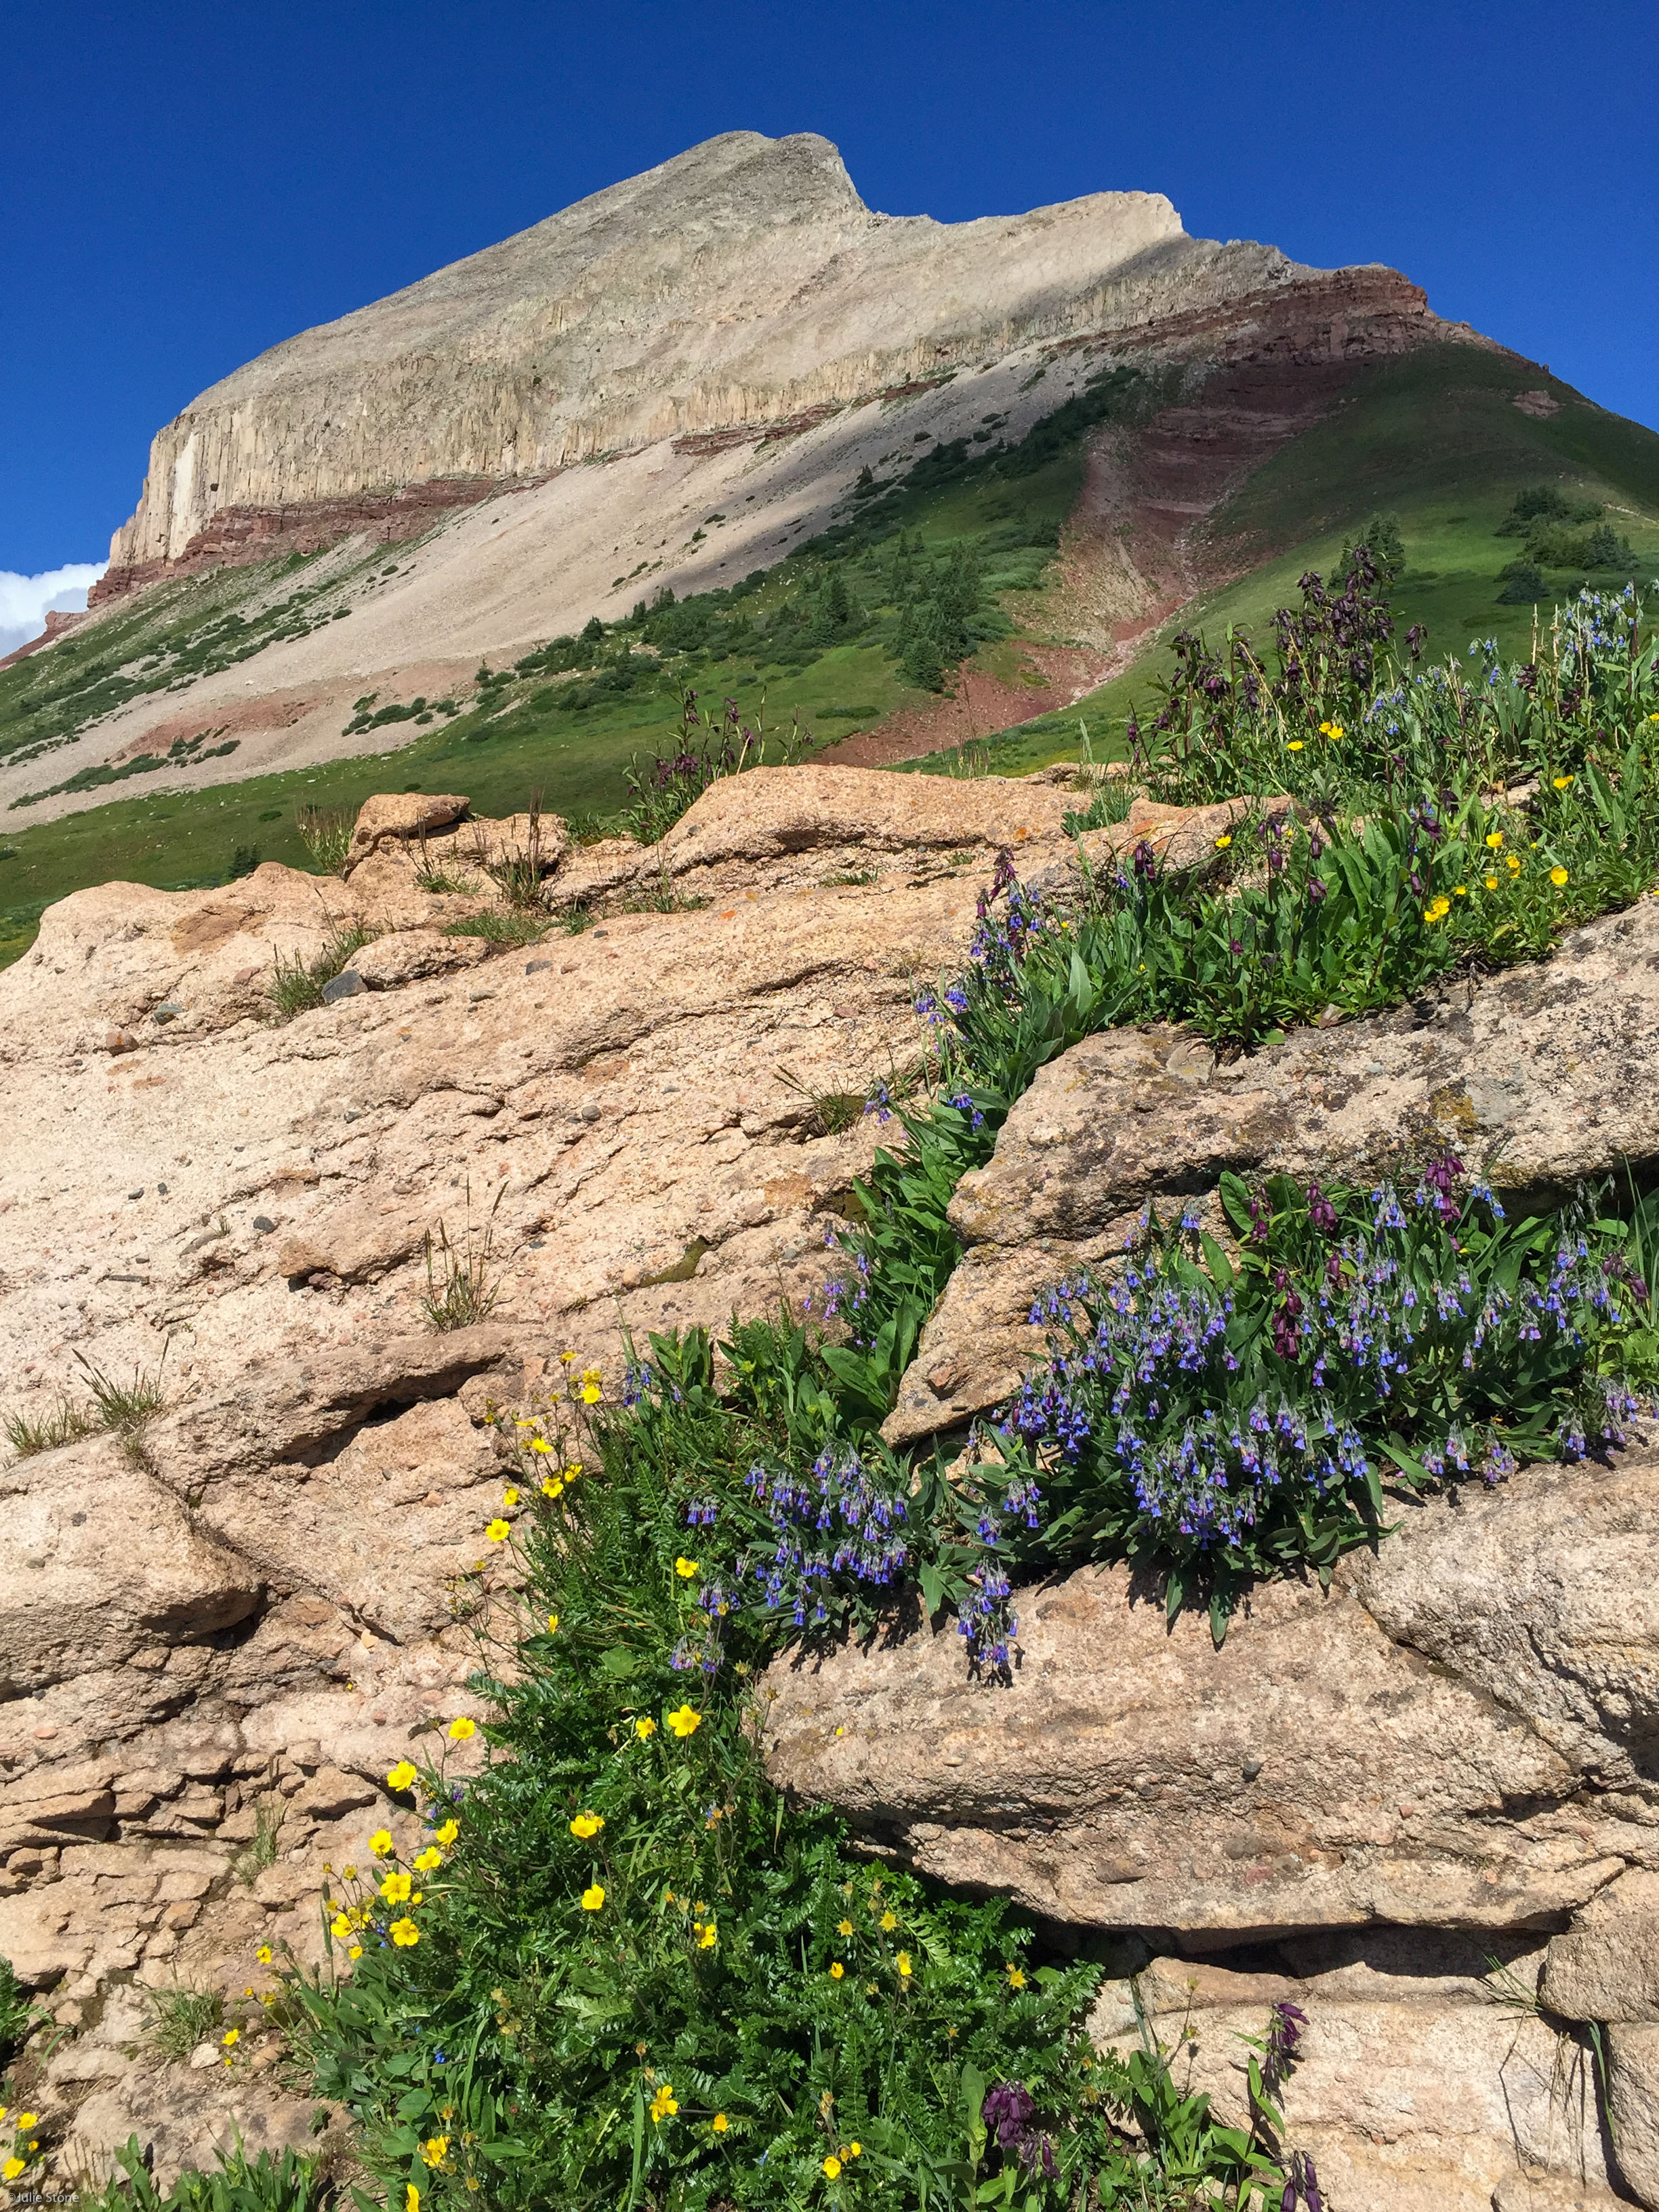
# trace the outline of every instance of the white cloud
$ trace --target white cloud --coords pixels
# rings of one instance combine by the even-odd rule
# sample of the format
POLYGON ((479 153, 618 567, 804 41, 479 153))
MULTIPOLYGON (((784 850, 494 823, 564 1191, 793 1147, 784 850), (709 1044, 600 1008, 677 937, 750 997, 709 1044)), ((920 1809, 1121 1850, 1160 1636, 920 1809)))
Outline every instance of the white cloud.
POLYGON ((69 564, 31 577, 0 569, 0 658, 42 634, 47 611, 71 611, 85 610, 89 586, 104 574, 106 562, 69 564))

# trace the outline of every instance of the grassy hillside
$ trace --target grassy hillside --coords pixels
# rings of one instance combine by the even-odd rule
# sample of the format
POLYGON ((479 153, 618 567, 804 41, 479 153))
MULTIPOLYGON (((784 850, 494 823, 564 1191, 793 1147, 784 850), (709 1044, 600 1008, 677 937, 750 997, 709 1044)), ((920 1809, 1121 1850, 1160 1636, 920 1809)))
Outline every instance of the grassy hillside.
MULTIPOLYGON (((579 820, 611 817, 628 803, 627 765, 676 742, 684 689, 780 734, 794 727, 830 743, 924 696, 963 650, 1006 673, 1012 629, 1002 603, 1040 608, 1042 580, 1082 483, 1086 434, 1103 419, 1144 417, 1164 396, 1158 380, 1117 373, 1101 377, 1009 449, 991 416, 971 439, 924 451, 897 487, 849 500, 833 529, 766 574, 678 606, 642 610, 597 640, 570 641, 380 726, 414 740, 376 754, 198 791, 167 792, 163 763, 107 805, 35 825, 25 807, 0 817, 0 963, 27 948, 43 905, 88 884, 121 877, 171 887, 213 883, 252 854, 303 865, 295 814, 303 805, 351 811, 375 789, 461 789, 489 814, 520 810, 537 791, 548 808, 579 820)), ((1168 635, 1189 625, 1218 634, 1231 622, 1260 635, 1308 567, 1328 571, 1349 537, 1378 513, 1397 519, 1406 560, 1394 593, 1401 623, 1425 623, 1432 654, 1461 650, 1477 635, 1523 653, 1534 615, 1531 605, 1501 603, 1501 573, 1525 548, 1498 532, 1519 491, 1545 483, 1602 514, 1633 558, 1617 568, 1545 568, 1541 613, 1580 586, 1659 574, 1659 435, 1601 409, 1532 365, 1478 349, 1448 345, 1367 368, 1329 416, 1258 470, 1209 524, 1217 550, 1246 573, 1169 626, 1130 669, 1074 710, 1042 715, 963 757, 933 756, 922 769, 1018 773, 1080 750, 1079 718, 1100 754, 1119 748, 1124 717, 1169 669, 1168 635), (1535 420, 1513 405, 1516 393, 1542 389, 1559 404, 1555 415, 1535 420)), ((180 582, 87 635, 0 675, 0 755, 52 744, 123 698, 255 653, 266 641, 337 618, 396 565, 327 555, 180 582)), ((359 720, 369 728, 389 710, 372 702, 359 720)))

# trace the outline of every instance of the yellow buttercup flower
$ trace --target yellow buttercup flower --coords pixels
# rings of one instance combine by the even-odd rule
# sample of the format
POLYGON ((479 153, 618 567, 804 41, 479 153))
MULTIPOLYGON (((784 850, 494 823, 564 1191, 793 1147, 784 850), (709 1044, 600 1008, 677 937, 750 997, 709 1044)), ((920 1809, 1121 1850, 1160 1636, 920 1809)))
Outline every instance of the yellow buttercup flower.
POLYGON ((594 1382, 587 1382, 583 1385, 580 1394, 583 1403, 590 1406, 598 1403, 601 1400, 602 1393, 599 1385, 594 1382))
POLYGON ((583 1811, 569 1821, 570 1832, 580 1839, 587 1840, 598 1834, 605 1825, 603 1818, 590 1812, 583 1811))
POLYGON ((400 1904, 408 1902, 411 1892, 412 1883, 410 1875, 406 1873, 389 1873, 380 1885, 380 1894, 387 1903, 400 1904))
POLYGON ((838 2179, 842 2170, 841 2160, 832 2154, 823 2158, 822 2169, 827 2178, 832 2182, 838 2179))
POLYGON ((1568 872, 1564 866, 1558 866, 1550 871, 1550 880, 1558 889, 1565 885, 1569 879, 1568 872))
POLYGON ((540 1487, 543 1494, 550 1498, 556 1498, 561 1495, 565 1486, 562 1480, 550 1475, 543 1479, 540 1487))
POLYGON ((634 1723, 635 1733, 639 1740, 646 1741, 656 1733, 657 1724, 654 1719, 647 1716, 642 1716, 636 1718, 634 1723))
POLYGON ((1299 740, 1288 741, 1287 749, 1294 752, 1298 752, 1304 748, 1304 741, 1299 740))
POLYGON ((897 1955, 896 1964, 901 1978, 909 1978, 913 1972, 911 1956, 908 1952, 901 1951, 897 1955))
POLYGON ((465 1741, 472 1738, 477 1733, 477 1725, 471 1719, 465 1717, 458 1717, 450 1723, 447 1732, 450 1738, 456 1741, 465 1741))
POLYGON ((6 2160, 0 2168, 0 2177, 8 2182, 15 2181, 25 2172, 27 2162, 25 2159, 15 2154, 6 2160))
POLYGON ((405 1759, 398 1762, 386 1772, 386 1780, 387 1787, 394 1792, 403 1792, 408 1790, 417 1778, 417 1771, 412 1764, 405 1759))
POLYGON ((390 1855, 393 1849, 392 1838, 388 1831, 382 1829, 374 1832, 370 1840, 370 1850, 376 1855, 383 1856, 390 1855))
POLYGON ((441 2135, 427 2140, 421 2147, 421 2155, 428 2166, 433 2168, 441 2166, 448 2153, 449 2141, 447 2136, 441 2135))
POLYGON ((843 1978, 845 1970, 842 1962, 836 1961, 832 1963, 829 1970, 830 1978, 838 1980, 843 1978))
POLYGON ((879 1924, 884 1932, 891 1933, 896 1929, 897 1922, 896 1915, 890 1909, 883 1913, 879 1924))
MULTIPOLYGON (((222 2037, 222 2043, 228 2049, 234 2046, 240 2041, 240 2030, 233 2027, 222 2037)), ((33 2124, 35 2115, 19 2115, 16 2124, 20 2130, 33 2124)))
POLYGON ((1486 835, 1485 841, 1488 848, 1495 851, 1501 848, 1504 841, 1504 834, 1501 831, 1493 831, 1486 835))
POLYGON ((353 1942, 348 1948, 347 1955, 349 1960, 354 1960, 360 1959, 362 1955, 362 1947, 360 1943, 353 1942))
POLYGON ((544 1438, 538 1437, 532 1440, 530 1449, 534 1452, 544 1455, 551 1455, 556 1448, 544 1438))
POLYGON ((580 1899, 582 1909, 588 1911, 597 1911, 602 1909, 605 1899, 605 1891, 603 1886, 596 1883, 585 1889, 580 1899))
POLYGON ((560 1616, 556 1613, 551 1613, 547 1617, 546 1632, 549 1635, 556 1633, 559 1625, 560 1616))
POLYGON ((1513 854, 1505 854, 1505 863, 1512 876, 1519 873, 1522 863, 1518 856, 1513 854))
POLYGON ((1433 900, 1428 907, 1424 909, 1424 921, 1431 924, 1442 920, 1449 913, 1449 900, 1443 895, 1433 900))
POLYGON ((453 1845, 459 1833, 458 1821, 451 1818, 434 1832, 434 1841, 446 1850, 453 1845))
POLYGON ((511 1534, 511 1523, 497 1516, 489 1522, 485 1532, 490 1541, 496 1542, 504 1540, 511 1534))
POLYGON ((701 1724, 702 1714, 684 1703, 682 1706, 666 1716, 667 1723, 677 1737, 683 1740, 690 1737, 701 1724))
POLYGON ((712 2131, 720 2134, 726 2133, 729 2124, 727 2117, 723 2112, 714 2115, 710 2124, 712 2131))
POLYGON ((504 1491, 502 1501, 503 1508, 509 1510, 517 1506, 520 1502, 520 1491, 515 1487, 508 1487, 504 1491))
POLYGON ((653 2124, 659 2124, 664 2118, 672 2117, 678 2113, 679 2106, 674 2096, 672 2084, 665 2082, 657 2088, 648 2109, 653 2124))
POLYGON ((693 1559, 689 1559, 682 1556, 676 1559, 675 1567, 676 1575, 683 1579, 693 1578, 699 1571, 699 1563, 693 1559))
POLYGON ((1214 840, 1217 849, 1224 850, 1229 848, 1232 842, 1231 834, 1222 834, 1214 840))
POLYGON ((1498 886, 1498 878, 1494 875, 1488 874, 1484 879, 1484 886, 1488 891, 1496 890, 1498 886))
POLYGON ((837 1932, 842 1938, 851 1938, 854 1933, 854 1924, 848 1920, 843 1918, 838 1924, 837 1932))
POLYGON ((576 1356, 574 1350, 562 1351, 560 1356, 562 1361, 564 1364, 568 1365, 573 1363, 576 1356))
MULTIPOLYGON (((25 2132, 39 2124, 39 2116, 33 2112, 26 2112, 18 2114, 14 2124, 18 2132, 25 2132)), ((234 2040, 234 2035, 227 2039, 234 2040)))
POLYGON ((855 2159, 861 2156, 861 2143, 855 2140, 848 2146, 848 2150, 850 2156, 855 2159))
POLYGON ((1026 1985, 1026 1978, 1022 1970, 1016 1966, 1011 1964, 1006 1969, 1010 1987, 1017 1990, 1024 1989, 1026 1985))
POLYGON ((262 1944, 256 1951, 256 1960, 262 1965, 268 1965, 271 1962, 273 1954, 271 1947, 268 1944, 262 1944))
POLYGON ((417 1856, 414 1863, 416 1869, 423 1873, 431 1873, 441 1868, 443 1863, 443 1853, 434 1847, 430 1846, 417 1856))
POLYGON ((353 1923, 346 1914, 343 1912, 335 1917, 331 1924, 331 1932, 337 1940, 343 1941, 353 1933, 353 1923))
POLYGON ((1340 741, 1346 734, 1344 726, 1336 722, 1322 722, 1319 726, 1320 732, 1332 741, 1340 741))
POLYGON ((717 1929, 714 1923, 709 1923, 700 1927, 697 1930, 700 1948, 706 1949, 714 1948, 718 1941, 717 1929))
POLYGON ((406 1916, 391 1924, 388 1931, 395 1946, 398 1948, 413 1948, 420 1940, 418 1929, 411 1918, 406 1916))
POLYGON ((1554 788, 1559 791, 1565 791, 1571 787, 1576 779, 1571 774, 1556 776, 1553 781, 1554 788))

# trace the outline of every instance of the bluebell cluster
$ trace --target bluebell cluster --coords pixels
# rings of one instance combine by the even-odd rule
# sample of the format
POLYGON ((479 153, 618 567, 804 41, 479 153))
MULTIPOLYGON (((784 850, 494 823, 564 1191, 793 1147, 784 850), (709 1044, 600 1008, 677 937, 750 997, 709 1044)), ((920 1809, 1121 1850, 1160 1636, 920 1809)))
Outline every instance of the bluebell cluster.
POLYGON ((981 1463, 976 1482, 975 1538, 981 1553, 980 1563, 965 1576, 970 1595, 958 1607, 957 1630, 967 1643, 969 1658, 976 1665, 1006 1669, 1019 1623, 1012 1610, 1012 1584, 1000 1552, 1012 1524, 1035 1532, 1041 1528, 1042 1493, 1033 1474, 1018 1468, 1003 1472, 994 1482, 988 1481, 988 1468, 981 1463))
POLYGON ((738 1571, 760 1584, 768 1610, 788 1605, 796 1627, 821 1625, 830 1618, 828 1603, 847 1583, 882 1589, 892 1589, 910 1561, 906 1538, 907 1509, 897 1476, 885 1475, 847 1443, 831 1443, 820 1453, 807 1477, 757 1463, 746 1479, 746 1488, 771 1522, 777 1539, 769 1552, 746 1554, 738 1571))

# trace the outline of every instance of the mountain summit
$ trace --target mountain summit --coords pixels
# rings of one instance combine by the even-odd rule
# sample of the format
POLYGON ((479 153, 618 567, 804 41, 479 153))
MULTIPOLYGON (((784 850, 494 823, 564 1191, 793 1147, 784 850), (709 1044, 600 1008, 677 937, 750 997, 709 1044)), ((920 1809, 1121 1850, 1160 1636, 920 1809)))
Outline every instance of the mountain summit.
POLYGON ((1273 324, 1282 343, 1324 357, 1395 351, 1440 330, 1417 289, 1381 267, 1330 275, 1298 266, 1271 246, 1189 239, 1164 195, 1107 191, 1022 215, 951 224, 870 210, 828 139, 732 131, 599 192, 377 303, 283 343, 210 389, 156 435, 139 508, 113 538, 106 599, 173 567, 248 557, 298 533, 318 544, 361 524, 391 501, 422 515, 580 462, 672 437, 775 426, 1003 357, 1033 341, 1115 332, 1148 349, 1199 351, 1218 328, 1273 324))

